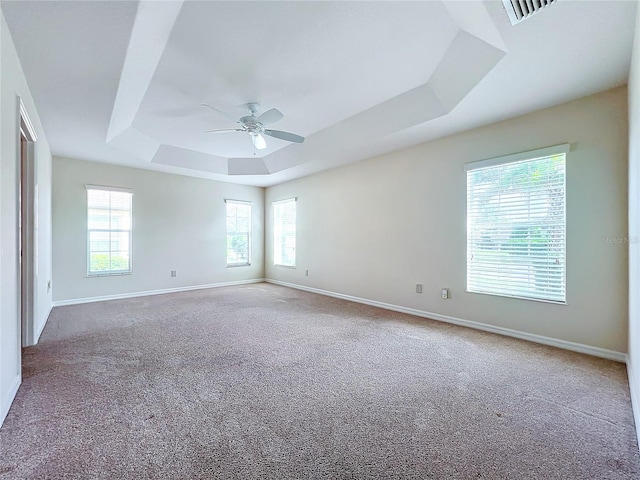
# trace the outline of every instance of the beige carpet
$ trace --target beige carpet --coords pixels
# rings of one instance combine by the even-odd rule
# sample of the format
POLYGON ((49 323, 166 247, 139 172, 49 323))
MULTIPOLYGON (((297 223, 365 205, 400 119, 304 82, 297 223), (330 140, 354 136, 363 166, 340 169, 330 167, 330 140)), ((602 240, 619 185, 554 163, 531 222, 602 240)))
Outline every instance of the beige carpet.
POLYGON ((55 308, 39 344, 24 351, 24 381, 0 434, 0 479, 295 479, 299 478, 356 479, 640 479, 640 466, 625 370, 622 364, 268 284, 248 285, 55 308))

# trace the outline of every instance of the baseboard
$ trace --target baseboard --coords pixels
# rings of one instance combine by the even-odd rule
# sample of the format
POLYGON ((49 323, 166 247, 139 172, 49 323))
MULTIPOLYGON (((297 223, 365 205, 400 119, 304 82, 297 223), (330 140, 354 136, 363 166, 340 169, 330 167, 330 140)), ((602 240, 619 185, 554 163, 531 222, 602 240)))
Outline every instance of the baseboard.
POLYGON ((440 321, 448 323, 507 336, 568 350, 625 363, 627 359, 625 353, 615 351, 534 334, 491 325, 483 323, 411 308, 381 302, 364 298, 352 296, 301 285, 288 283, 266 278, 266 282, 319 294, 351 301, 385 309, 440 321))
POLYGON ((51 312, 53 308, 53 303, 49 308, 46 316, 44 317, 44 321, 38 326, 37 330, 33 339, 33 345, 37 344, 50 316, 51 312))
POLYGON ((156 295, 180 292, 213 288, 248 284, 266 282, 264 278, 255 279, 200 285, 180 287, 147 291, 91 297, 58 301, 53 302, 54 307, 98 302, 111 300, 126 299, 144 296, 156 295))
POLYGON ((632 409, 634 418, 638 442, 640 448, 640 392, 638 389, 640 388, 640 384, 636 381, 634 368, 633 366, 633 362, 627 360, 627 370, 629 385, 632 409))
POLYGON ((1 427, 7 415, 19 388, 21 384, 21 375, 16 375, 6 395, 3 395, 0 412, 0 427, 1 427))

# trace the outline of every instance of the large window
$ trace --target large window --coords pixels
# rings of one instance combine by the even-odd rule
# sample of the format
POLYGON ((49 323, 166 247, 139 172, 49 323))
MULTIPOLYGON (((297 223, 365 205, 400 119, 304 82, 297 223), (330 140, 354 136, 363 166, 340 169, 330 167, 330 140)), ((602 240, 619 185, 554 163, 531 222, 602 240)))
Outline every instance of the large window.
POLYGON ((126 274, 132 271, 131 256, 132 198, 132 191, 124 189, 87 185, 88 227, 88 254, 87 271, 89 276, 126 274))
POLYGON ((227 266, 243 266, 250 265, 251 245, 251 214, 252 206, 250 202, 246 202, 230 200, 226 200, 227 238, 227 266))
POLYGON ((531 152, 467 164, 467 290, 473 292, 548 301, 562 303, 566 302, 565 287, 565 235, 566 231, 565 212, 565 158, 569 145, 561 145, 531 152))
POLYGON ((296 199, 294 198, 273 203, 274 250, 274 265, 291 267, 295 267, 296 261, 296 199))

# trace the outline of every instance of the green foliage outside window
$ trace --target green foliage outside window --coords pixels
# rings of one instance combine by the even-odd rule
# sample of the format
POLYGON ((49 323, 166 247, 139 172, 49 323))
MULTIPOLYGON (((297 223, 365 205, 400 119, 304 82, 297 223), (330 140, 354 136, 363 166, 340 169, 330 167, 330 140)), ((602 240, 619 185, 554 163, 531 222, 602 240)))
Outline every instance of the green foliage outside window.
POLYGON ((94 273, 114 271, 125 271, 129 270, 129 259, 124 256, 113 255, 110 257, 109 253, 92 253, 90 259, 90 272, 94 273))
POLYGON ((245 263, 249 261, 249 236, 245 232, 240 234, 236 234, 228 235, 227 242, 228 258, 229 263, 245 263), (235 257, 235 261, 229 261, 234 259, 232 258, 235 257))

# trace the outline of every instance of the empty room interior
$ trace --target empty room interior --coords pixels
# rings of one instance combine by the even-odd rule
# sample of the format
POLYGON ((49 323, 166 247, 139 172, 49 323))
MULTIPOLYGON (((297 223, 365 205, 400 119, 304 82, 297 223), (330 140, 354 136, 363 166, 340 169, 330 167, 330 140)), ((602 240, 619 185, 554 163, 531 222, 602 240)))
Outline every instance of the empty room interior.
POLYGON ((640 17, 636 0, 316 1, 2 1, 0 32, 0 479, 66 478, 137 479, 251 478, 636 479, 640 476, 640 17))

